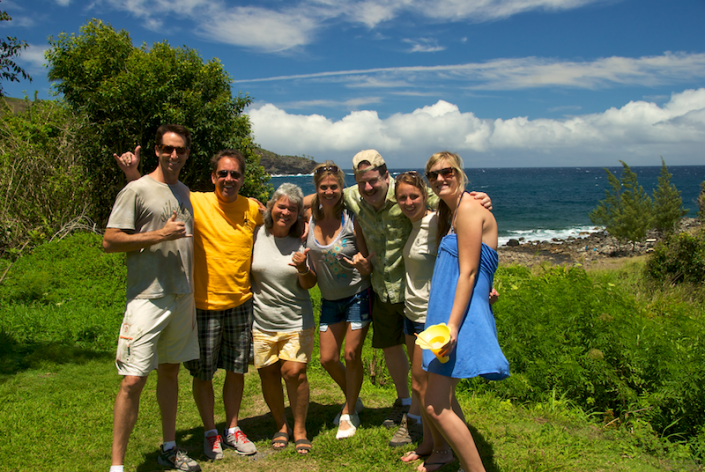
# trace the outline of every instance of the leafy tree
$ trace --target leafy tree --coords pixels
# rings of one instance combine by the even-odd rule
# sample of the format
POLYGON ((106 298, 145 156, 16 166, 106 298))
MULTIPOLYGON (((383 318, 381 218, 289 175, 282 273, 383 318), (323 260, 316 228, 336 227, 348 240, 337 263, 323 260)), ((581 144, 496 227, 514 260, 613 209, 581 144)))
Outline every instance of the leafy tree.
MULTIPOLYGON (((21 77, 31 82, 33 80, 26 71, 15 63, 13 58, 17 56, 22 50, 27 48, 28 44, 24 41, 19 40, 15 37, 8 36, 4 39, 0 40, 0 77, 4 80, 19 82, 21 77)), ((13 19, 4 11, 0 11, 0 21, 10 21, 13 19)), ((0 97, 4 97, 4 91, 0 82, 0 97)))
POLYGON ((679 222, 689 211, 682 208, 682 204, 681 193, 670 181, 672 174, 668 172, 665 162, 661 157, 662 163, 661 173, 658 179, 658 185, 653 194, 654 213, 654 228, 662 234, 674 232, 676 226, 679 222))
POLYGON ((269 193, 268 176, 259 164, 259 157, 254 153, 250 123, 243 111, 252 101, 247 94, 233 97, 230 86, 232 79, 217 59, 204 62, 196 51, 185 47, 172 48, 166 41, 134 48, 127 30, 116 31, 96 18, 82 26, 78 35, 61 33, 57 38, 50 38, 51 47, 46 54, 49 67, 48 78, 55 81, 54 88, 74 111, 86 118, 81 140, 88 156, 85 165, 90 171, 98 207, 97 222, 105 221, 115 196, 124 183, 122 176, 115 165, 112 154, 134 149, 138 143, 144 149, 141 172, 151 171, 157 164, 153 151, 155 130, 163 123, 177 123, 187 126, 193 134, 189 161, 181 173, 180 179, 193 190, 211 190, 209 159, 219 150, 226 148, 240 149, 245 155, 248 165, 242 193, 265 200, 269 193))
POLYGON ((618 241, 623 242, 631 241, 634 248, 634 243, 645 238, 647 230, 652 227, 653 216, 653 208, 652 201, 644 191, 642 186, 638 184, 637 176, 624 161, 620 161, 623 166, 622 177, 621 181, 605 167, 612 190, 606 189, 606 196, 590 214, 590 218, 593 223, 604 225, 608 233, 615 237, 618 241))

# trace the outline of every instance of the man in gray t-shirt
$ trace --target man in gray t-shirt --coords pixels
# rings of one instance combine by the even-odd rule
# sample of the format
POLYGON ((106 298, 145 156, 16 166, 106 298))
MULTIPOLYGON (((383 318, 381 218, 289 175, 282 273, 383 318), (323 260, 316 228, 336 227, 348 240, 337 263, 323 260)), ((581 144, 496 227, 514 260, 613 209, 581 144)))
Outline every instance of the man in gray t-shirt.
POLYGON ((189 156, 190 134, 185 127, 178 125, 163 125, 157 130, 155 150, 159 165, 153 172, 129 184, 119 193, 110 216, 102 244, 106 252, 127 252, 127 304, 118 342, 116 361, 118 372, 123 378, 115 401, 111 472, 122 472, 128 439, 137 419, 141 393, 152 370, 157 369, 157 397, 162 415, 163 444, 157 461, 162 465, 182 471, 201 471, 199 465, 175 445, 175 429, 178 395, 178 375, 180 363, 199 358, 193 290, 193 212, 188 188, 178 180, 179 173, 189 156))

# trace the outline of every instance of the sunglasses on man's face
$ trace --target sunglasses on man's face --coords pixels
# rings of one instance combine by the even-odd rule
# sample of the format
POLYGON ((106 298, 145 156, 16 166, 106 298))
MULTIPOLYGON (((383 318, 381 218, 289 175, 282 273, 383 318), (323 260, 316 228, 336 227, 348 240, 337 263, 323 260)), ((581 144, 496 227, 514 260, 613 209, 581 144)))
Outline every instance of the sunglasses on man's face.
POLYGON ((338 167, 333 165, 334 166, 326 166, 320 167, 314 171, 318 175, 322 174, 326 172, 334 173, 338 173, 339 172, 339 168, 338 167))
POLYGON ((232 170, 228 171, 223 169, 216 172, 217 177, 222 178, 226 178, 229 174, 233 179, 238 180, 242 177, 242 173, 232 170))
POLYGON ((445 168, 435 171, 429 171, 426 175, 429 182, 436 181, 439 175, 447 178, 454 175, 454 168, 450 167, 445 168))
POLYGON ((170 155, 175 151, 176 151, 177 155, 183 156, 184 155, 188 152, 189 148, 187 147, 180 147, 168 145, 160 145, 160 148, 163 153, 170 155))

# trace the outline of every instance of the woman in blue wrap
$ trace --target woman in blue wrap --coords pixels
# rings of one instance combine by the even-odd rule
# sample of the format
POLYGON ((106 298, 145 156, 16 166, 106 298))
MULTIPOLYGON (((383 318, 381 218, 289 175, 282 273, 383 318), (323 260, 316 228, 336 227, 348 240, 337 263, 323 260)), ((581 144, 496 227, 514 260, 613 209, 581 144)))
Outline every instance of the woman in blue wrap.
POLYGON ((432 282, 426 323, 426 327, 441 323, 447 323, 451 337, 438 354, 450 357, 448 363, 441 363, 431 351, 423 351, 423 365, 429 376, 424 405, 429 418, 453 449, 464 471, 485 471, 482 462, 467 425, 452 408, 453 395, 459 379, 480 376, 492 380, 501 380, 509 375, 508 363, 499 347, 493 315, 488 301, 498 260, 496 249, 498 230, 494 215, 464 191, 468 179, 463 170, 463 161, 458 155, 445 151, 432 155, 426 165, 426 175, 431 188, 440 199, 438 211, 438 237, 440 241, 432 282))

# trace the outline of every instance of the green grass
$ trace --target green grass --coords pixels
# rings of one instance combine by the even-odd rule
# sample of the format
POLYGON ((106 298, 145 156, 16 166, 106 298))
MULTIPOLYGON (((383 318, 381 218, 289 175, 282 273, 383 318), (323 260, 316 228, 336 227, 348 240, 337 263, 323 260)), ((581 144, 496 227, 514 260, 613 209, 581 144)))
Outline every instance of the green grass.
MULTIPOLYGON (((703 311, 702 294, 697 287, 672 289, 646 284, 641 277, 642 265, 626 266, 622 269, 588 274, 575 269, 543 267, 531 272, 521 268, 502 268, 497 278, 503 296, 495 307, 500 337, 513 369, 512 376, 504 382, 462 381, 458 396, 488 471, 599 471, 704 470, 699 461, 705 450, 705 429, 702 425, 703 364, 698 343, 705 331, 700 320, 703 311)), ((96 235, 79 235, 39 247, 16 262, 0 291, 0 471, 86 471, 109 469, 113 404, 120 380, 114 365, 114 346, 124 304, 124 265, 122 257, 102 254, 96 235)), ((319 364, 317 344, 309 371, 311 398, 307 426, 314 453, 299 457, 292 446, 278 453, 268 445, 275 426, 262 397, 258 377, 253 368, 247 375, 240 424, 260 450, 253 459, 227 453, 224 461, 208 463, 202 453, 203 428, 190 392, 190 376, 181 369, 177 439, 207 471, 415 470, 415 465, 401 463, 400 456, 412 447, 393 449, 386 445, 394 432, 379 426, 395 396, 381 353, 371 349, 369 335, 362 356, 367 372, 361 395, 366 405, 357 436, 337 442, 332 421, 344 397, 319 364)), ((155 397, 156 374, 152 374, 142 396, 140 415, 125 457, 128 471, 157 471, 156 458, 161 439, 160 417, 155 397)), ((216 422, 221 429, 225 418, 221 401, 216 401, 216 422)), ((215 391, 221 390, 224 374, 215 376, 215 391)), ((458 462, 443 467, 440 472, 456 472, 458 462)), ((313 289, 314 306, 318 306, 319 293, 313 289)))
MULTIPOLYGON (((109 354, 83 357, 61 364, 45 359, 36 359, 34 367, 18 373, 0 386, 0 434, 4 439, 0 459, 5 471, 67 470, 76 471, 106 470, 109 466, 112 423, 112 405, 119 381, 109 354)), ((693 462, 654 457, 644 452, 625 432, 605 428, 564 402, 517 405, 489 394, 475 395, 462 395, 461 402, 488 471, 612 471, 701 470, 693 462)), ((275 426, 261 397, 257 375, 253 371, 247 375, 240 425, 257 445, 259 452, 253 460, 228 453, 222 462, 208 463, 201 453, 203 429, 190 394, 190 378, 184 370, 181 375, 177 439, 207 471, 339 470, 414 470, 398 459, 409 448, 393 449, 386 446, 393 432, 379 426, 393 398, 393 390, 365 383, 362 394, 367 408, 361 415, 362 425, 356 436, 346 441, 337 441, 332 420, 343 398, 326 376, 312 368, 310 375, 312 398, 307 425, 314 448, 310 457, 297 457, 292 446, 281 452, 272 451, 268 443, 275 426)), ((156 454, 161 441, 159 413, 155 397, 156 375, 151 375, 143 394, 139 420, 131 438, 126 459, 128 471, 156 471, 156 454)), ((221 403, 216 402, 216 421, 223 428, 224 414, 221 403)), ((225 377, 220 373, 215 380, 217 391, 225 377)), ((456 464, 444 467, 443 472, 458 470, 456 464)))

